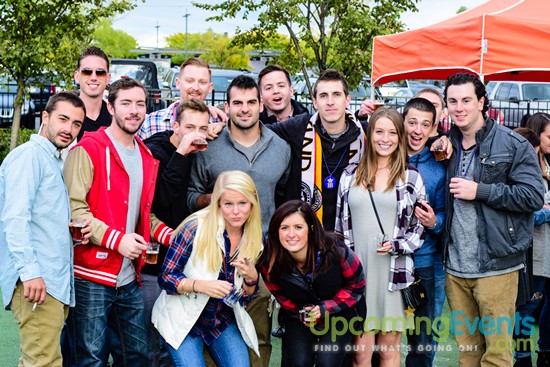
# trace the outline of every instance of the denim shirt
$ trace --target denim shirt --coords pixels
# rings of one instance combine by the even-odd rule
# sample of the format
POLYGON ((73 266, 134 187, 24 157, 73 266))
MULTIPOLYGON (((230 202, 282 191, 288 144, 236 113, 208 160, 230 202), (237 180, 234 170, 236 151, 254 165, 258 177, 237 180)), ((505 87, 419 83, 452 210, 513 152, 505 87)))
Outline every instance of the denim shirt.
POLYGON ((5 159, 0 167, 0 254, 0 282, 4 306, 8 310, 18 279, 25 281, 42 277, 45 283, 47 293, 64 304, 74 306, 73 244, 69 230, 70 212, 69 201, 62 173, 62 160, 59 152, 52 143, 42 136, 34 134, 29 141, 12 151, 5 159))

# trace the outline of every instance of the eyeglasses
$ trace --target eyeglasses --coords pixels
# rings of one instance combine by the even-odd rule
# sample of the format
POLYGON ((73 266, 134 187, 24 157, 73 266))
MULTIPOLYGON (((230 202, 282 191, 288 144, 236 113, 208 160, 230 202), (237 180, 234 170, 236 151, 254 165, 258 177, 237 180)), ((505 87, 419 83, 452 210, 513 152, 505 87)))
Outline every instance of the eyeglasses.
POLYGON ((107 71, 103 69, 98 69, 94 70, 90 68, 84 68, 79 72, 83 75, 88 77, 92 75, 94 72, 95 71, 96 76, 99 77, 104 77, 107 75, 107 71))

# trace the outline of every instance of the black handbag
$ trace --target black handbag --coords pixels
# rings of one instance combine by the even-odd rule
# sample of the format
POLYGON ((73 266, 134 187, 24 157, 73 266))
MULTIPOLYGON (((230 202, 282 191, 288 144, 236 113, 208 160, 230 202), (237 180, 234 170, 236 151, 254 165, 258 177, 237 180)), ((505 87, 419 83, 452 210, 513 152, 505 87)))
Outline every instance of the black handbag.
MULTIPOLYGON (((408 287, 401 290, 402 297, 404 304, 406 312, 414 314, 415 311, 421 309, 426 306, 428 300, 426 290, 424 286, 422 285, 421 280, 415 272, 415 281, 410 285, 408 287)), ((385 234, 383 227, 378 214, 377 210, 370 188, 366 190, 368 190, 371 201, 379 226, 383 234, 385 234)))

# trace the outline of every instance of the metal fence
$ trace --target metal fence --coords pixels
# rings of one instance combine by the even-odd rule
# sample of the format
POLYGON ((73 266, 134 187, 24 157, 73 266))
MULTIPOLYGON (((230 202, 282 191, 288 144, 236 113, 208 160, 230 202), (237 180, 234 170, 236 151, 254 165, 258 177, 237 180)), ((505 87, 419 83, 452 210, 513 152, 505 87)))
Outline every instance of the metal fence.
MULTIPOLYGON (((506 126, 512 128, 519 127, 523 116, 527 114, 531 115, 537 112, 550 112, 550 101, 503 101, 493 100, 491 104, 490 116, 498 120, 506 126)), ((22 126, 26 128, 30 128, 37 129, 41 122, 41 113, 45 106, 45 101, 49 98, 49 94, 47 90, 42 90, 25 98, 22 111, 22 126)), ((13 120, 13 102, 15 98, 15 88, 5 88, 0 90, 0 127, 10 127, 13 120)), ((156 89, 154 90, 149 90, 149 96, 153 95, 156 97, 148 105, 148 112, 153 112, 165 108, 179 98, 163 98, 157 96, 164 95, 169 95, 169 90, 163 89, 156 89)), ((226 92, 213 91, 205 100, 206 104, 217 106, 222 109, 226 98, 226 92)), ((408 101, 409 97, 395 97, 382 97, 385 101, 386 105, 401 111, 404 104, 408 101)), ((302 95, 294 95, 295 99, 301 102, 310 112, 314 112, 313 104, 310 99, 302 95)), ((352 98, 349 109, 354 112, 359 108, 364 98, 352 98)))

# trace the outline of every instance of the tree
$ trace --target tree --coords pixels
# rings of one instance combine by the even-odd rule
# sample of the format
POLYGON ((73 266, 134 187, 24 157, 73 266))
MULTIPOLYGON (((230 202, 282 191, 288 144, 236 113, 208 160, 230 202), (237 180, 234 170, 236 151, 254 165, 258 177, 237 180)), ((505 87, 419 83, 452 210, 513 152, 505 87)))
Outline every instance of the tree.
POLYGON ((459 14, 469 9, 465 6, 460 6, 458 10, 457 9, 456 14, 459 14))
POLYGON ((112 29, 112 21, 108 19, 102 19, 95 29, 92 43, 103 50, 107 54, 113 57, 120 58, 135 58, 137 55, 130 50, 137 48, 138 44, 135 38, 123 31, 112 29))
POLYGON ((252 45, 259 49, 264 49, 270 39, 274 37, 280 27, 285 28, 289 36, 289 42, 279 60, 297 59, 311 93, 311 87, 307 73, 307 67, 314 66, 321 72, 331 67, 341 71, 352 87, 358 86, 366 73, 370 73, 372 43, 375 36, 389 34, 404 30, 404 25, 399 19, 401 14, 406 11, 417 11, 415 4, 419 0, 376 0, 368 2, 363 0, 225 0, 218 4, 192 3, 198 7, 218 14, 207 19, 221 21, 230 18, 241 17, 245 19, 260 12, 257 18, 257 23, 249 30, 244 31, 238 28, 233 43, 239 45, 252 45), (303 44, 314 52, 314 65, 308 65, 303 44))
MULTIPOLYGON (((220 67, 229 68, 248 68, 249 56, 245 53, 251 50, 252 46, 247 46, 243 48, 231 44, 231 38, 226 34, 215 33, 210 27, 205 33, 187 34, 188 55, 179 55, 172 58, 172 62, 179 65, 185 60, 186 56, 196 54, 192 51, 202 51, 201 57, 210 63, 220 67)), ((185 33, 177 33, 166 37, 166 41, 169 48, 185 49, 185 33)))
POLYGON ((17 91, 14 106, 14 117, 11 137, 10 150, 16 146, 20 126, 21 108, 25 91, 26 81, 31 78, 45 77, 54 79, 65 78, 73 71, 76 60, 83 47, 91 38, 95 26, 100 19, 134 8, 131 0, 107 0, 103 1, 93 0, 3 0, 0 4, 0 69, 8 71, 17 83, 17 91))

